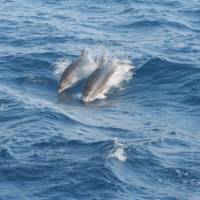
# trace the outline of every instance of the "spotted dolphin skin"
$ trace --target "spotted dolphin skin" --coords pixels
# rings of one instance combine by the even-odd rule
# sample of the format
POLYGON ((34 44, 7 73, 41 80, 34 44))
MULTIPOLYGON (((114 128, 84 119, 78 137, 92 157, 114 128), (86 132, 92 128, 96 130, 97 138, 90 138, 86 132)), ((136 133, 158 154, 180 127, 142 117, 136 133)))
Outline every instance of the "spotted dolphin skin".
POLYGON ((88 58, 88 51, 82 49, 80 57, 74 62, 69 65, 65 70, 62 75, 60 80, 58 92, 61 93, 66 90, 73 86, 76 83, 82 78, 83 78, 83 76, 82 74, 86 72, 87 71, 88 72, 84 75, 87 76, 91 73, 92 73, 91 69, 93 69, 93 72, 96 68, 96 63, 88 58), (87 70, 84 69, 89 65, 93 65, 92 68, 88 68, 87 70))
POLYGON ((100 60, 98 68, 91 74, 87 81, 83 91, 82 100, 85 102, 90 102, 96 99, 104 90, 109 79, 113 74, 114 73, 116 68, 109 63, 105 63, 105 60, 103 56, 102 56, 100 60))

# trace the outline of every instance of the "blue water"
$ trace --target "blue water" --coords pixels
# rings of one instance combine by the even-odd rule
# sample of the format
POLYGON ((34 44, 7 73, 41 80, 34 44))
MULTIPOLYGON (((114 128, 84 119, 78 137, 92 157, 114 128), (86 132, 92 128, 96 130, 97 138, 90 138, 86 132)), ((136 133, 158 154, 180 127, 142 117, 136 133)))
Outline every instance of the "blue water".
POLYGON ((87 1, 41 0, 0 0, 0 200, 77 200, 111 200, 200 200, 200 63, 200 0, 170 0, 166 1, 150 0, 135 0, 87 1), (67 98, 61 99, 57 96, 58 80, 55 74, 55 63, 61 59, 75 60, 84 46, 93 49, 100 47, 117 55, 128 58, 136 67, 133 77, 125 86, 125 90, 119 90, 109 94, 107 98, 87 105, 83 104, 79 97, 81 83, 65 94, 67 98))

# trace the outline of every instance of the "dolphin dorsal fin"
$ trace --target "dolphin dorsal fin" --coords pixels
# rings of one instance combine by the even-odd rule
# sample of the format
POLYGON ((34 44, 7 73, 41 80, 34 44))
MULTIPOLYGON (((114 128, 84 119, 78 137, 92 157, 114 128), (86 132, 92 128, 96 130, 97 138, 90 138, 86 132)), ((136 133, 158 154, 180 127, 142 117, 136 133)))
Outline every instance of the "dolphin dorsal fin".
POLYGON ((85 54, 85 49, 82 49, 81 52, 80 57, 83 57, 85 54))
POLYGON ((84 56, 88 55, 88 49, 87 51, 84 47, 81 51, 80 57, 84 57, 84 56))
POLYGON ((99 66, 100 66, 105 63, 105 54, 103 53, 100 58, 99 61, 99 66))

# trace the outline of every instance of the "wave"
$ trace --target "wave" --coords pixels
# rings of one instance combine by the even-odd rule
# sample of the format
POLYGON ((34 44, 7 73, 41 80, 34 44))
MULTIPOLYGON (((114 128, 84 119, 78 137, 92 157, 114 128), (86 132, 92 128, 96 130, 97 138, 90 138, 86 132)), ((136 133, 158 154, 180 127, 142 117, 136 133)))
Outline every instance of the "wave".
POLYGON ((108 158, 115 158, 119 160, 120 161, 125 162, 127 160, 127 156, 125 152, 125 150, 126 146, 122 143, 120 143, 116 138, 114 141, 114 147, 110 152, 108 156, 108 158))
POLYGON ((139 21, 123 25, 124 28, 147 28, 151 27, 151 28, 160 26, 160 22, 156 21, 142 20, 143 21, 139 21))
POLYGON ((177 29, 179 30, 186 31, 199 32, 200 30, 189 25, 179 21, 166 21, 152 20, 142 19, 144 20, 137 21, 127 24, 121 24, 120 27, 130 29, 145 29, 152 30, 154 28, 162 28, 166 29, 167 28, 171 28, 173 30, 177 29))
POLYGON ((178 108, 181 110, 185 110, 188 108, 184 105, 190 106, 191 113, 195 108, 195 113, 198 113, 200 102, 199 103, 200 95, 199 91, 200 85, 200 70, 197 66, 186 63, 176 62, 168 60, 161 58, 154 58, 139 66, 136 68, 134 77, 127 86, 126 90, 119 93, 119 98, 129 102, 133 101, 146 106, 159 107, 170 107, 167 109, 174 107, 178 108))
POLYGON ((193 8, 191 9, 187 10, 189 9, 185 10, 187 9, 181 9, 179 12, 183 13, 191 17, 194 17, 195 20, 197 16, 200 16, 200 9, 198 8, 193 8))
POLYGON ((187 185, 191 187, 199 187, 200 185, 200 181, 199 183, 200 176, 198 172, 196 170, 192 169, 183 168, 177 167, 167 167, 163 169, 162 168, 161 173, 163 178, 161 179, 164 179, 170 182, 179 183, 177 184, 187 185))
POLYGON ((148 61, 136 70, 135 80, 138 82, 150 84, 155 84, 159 87, 166 84, 183 84, 188 81, 193 79, 194 74, 198 74, 200 73, 200 69, 197 68, 193 65, 185 63, 182 63, 174 62, 160 58, 153 58, 148 61))
MULTIPOLYGON (((57 120, 59 121, 63 117, 65 118, 64 121, 74 124, 79 123, 72 119, 68 116, 67 111, 63 110, 59 105, 53 102, 40 98, 34 96, 30 94, 23 94, 25 93, 16 89, 10 88, 6 86, 2 86, 1 84, 0 90, 2 94, 8 94, 11 98, 12 96, 12 102, 14 102, 14 104, 18 105, 18 103, 26 105, 28 105, 29 110, 33 109, 36 114, 38 114, 38 116, 43 116, 40 114, 42 114, 48 119, 53 118, 53 120, 57 120)), ((10 111, 9 109, 12 109, 12 105, 10 108, 9 107, 5 110, 3 111, 10 111)), ((12 119, 10 115, 8 119, 12 119)), ((24 106, 23 108, 24 109, 28 106, 24 106)), ((19 109, 23 109, 22 108, 19 107, 19 109)), ((19 110, 18 113, 19 114, 20 114, 19 110)), ((25 112, 23 115, 25 116, 25 112)))

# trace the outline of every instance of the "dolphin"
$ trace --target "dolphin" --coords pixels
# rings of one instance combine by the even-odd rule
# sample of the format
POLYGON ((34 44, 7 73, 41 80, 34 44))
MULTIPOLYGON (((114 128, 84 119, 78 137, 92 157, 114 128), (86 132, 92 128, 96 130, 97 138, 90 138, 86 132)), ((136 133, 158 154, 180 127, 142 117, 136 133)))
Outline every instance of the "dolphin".
POLYGON ((68 89, 83 78, 89 76, 97 67, 97 66, 96 62, 90 59, 89 60, 88 54, 88 50, 87 52, 84 48, 81 52, 81 54, 77 60, 69 65, 65 70, 62 75, 60 80, 58 92, 61 93, 65 90, 68 89))
POLYGON ((116 66, 112 65, 112 63, 106 63, 103 54, 100 60, 98 68, 90 75, 86 83, 83 91, 82 100, 85 102, 90 102, 94 100, 106 89, 106 85, 111 76, 113 75, 116 70, 116 66))

